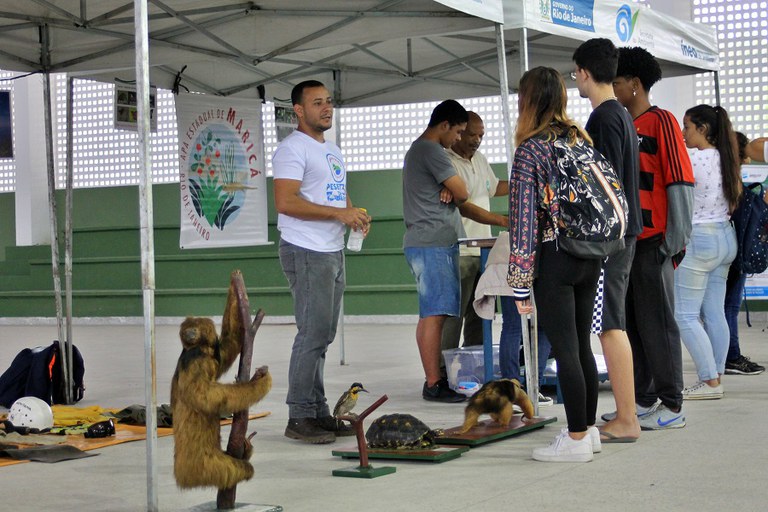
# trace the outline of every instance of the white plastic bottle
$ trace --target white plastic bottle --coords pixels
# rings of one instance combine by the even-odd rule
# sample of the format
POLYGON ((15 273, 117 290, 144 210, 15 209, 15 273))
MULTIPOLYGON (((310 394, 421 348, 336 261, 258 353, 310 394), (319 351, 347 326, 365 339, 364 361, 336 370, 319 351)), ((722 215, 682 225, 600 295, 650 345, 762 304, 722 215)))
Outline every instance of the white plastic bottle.
MULTIPOLYGON (((349 251, 358 252, 362 249, 363 239, 364 241, 365 236, 362 230, 350 229, 347 244, 347 248, 349 251)), ((367 209, 361 208, 360 209, 363 213, 367 213, 367 209)))

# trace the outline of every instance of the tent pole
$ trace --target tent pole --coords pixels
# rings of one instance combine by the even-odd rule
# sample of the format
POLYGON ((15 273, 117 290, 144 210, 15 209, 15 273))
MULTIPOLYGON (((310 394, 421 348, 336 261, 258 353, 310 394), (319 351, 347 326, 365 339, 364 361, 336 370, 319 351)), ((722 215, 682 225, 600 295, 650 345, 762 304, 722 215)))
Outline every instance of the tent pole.
POLYGON ((527 28, 523 27, 521 30, 519 43, 520 45, 520 55, 521 75, 529 70, 529 56, 527 36, 527 28))
POLYGON ((135 63, 137 82, 138 138, 140 171, 140 226, 145 358, 145 388, 147 447, 147 511, 154 512, 158 510, 158 492, 156 454, 157 448, 157 415, 155 337, 155 278, 153 232, 153 207, 150 150, 149 67, 149 56, 147 0, 134 0, 135 48, 135 63))
POLYGON ((714 83, 716 102, 716 106, 721 106, 720 84, 719 75, 719 71, 713 71, 714 83))
POLYGON ((511 119, 511 112, 509 102, 509 91, 504 34, 503 29, 503 25, 497 23, 495 26, 497 53, 497 57, 499 68, 499 79, 502 108, 502 113, 504 121, 505 139, 505 146, 507 162, 508 178, 513 158, 511 119))
MULTIPOLYGON (((339 105, 341 97, 341 72, 337 70, 333 71, 334 87, 334 116, 335 114, 334 124, 336 143, 341 148, 341 138, 340 113, 337 107, 339 105)), ((346 365, 345 352, 345 334, 344 330, 345 324, 345 294, 343 294, 341 303, 337 334, 339 342, 340 356, 340 365, 346 365)), ((346 263, 345 261, 343 270, 345 283, 346 283, 346 263)))
MULTIPOLYGON (((531 336, 523 344, 524 357, 526 366, 526 389, 528 389, 534 405, 534 412, 538 417, 539 411, 538 399, 539 389, 538 362, 538 329, 537 314, 535 306, 535 298, 531 290, 531 301, 534 306, 532 313, 521 317, 524 333, 527 329, 531 336)), ((530 66, 529 59, 528 37, 527 28, 523 27, 520 33, 520 55, 521 75, 528 71, 530 66)))
MULTIPOLYGON (((534 412, 538 416, 538 408, 537 345, 536 318, 534 312, 533 316, 521 315, 523 338, 523 344, 526 372, 526 387, 534 405, 534 412)), ((505 130, 505 144, 507 160, 507 177, 510 178, 514 155, 512 142, 513 138, 511 126, 511 111, 509 103, 509 88, 507 78, 506 55, 502 24, 496 24, 496 37, 499 67, 499 72, 501 91, 502 108, 505 130)), ((527 29, 523 26, 520 37, 520 46, 521 70, 523 74, 528 68, 527 29)), ((492 360, 485 363, 492 364, 492 360)))
POLYGON ((72 273, 73 265, 72 261, 73 247, 73 143, 73 100, 74 78, 68 75, 67 80, 66 111, 67 125, 66 184, 65 209, 65 278, 66 334, 66 343, 64 349, 66 351, 64 376, 65 388, 65 398, 66 404, 70 405, 75 402, 72 393, 73 376, 72 339, 72 273))
MULTIPOLYGON (((61 282, 59 263, 59 253, 56 196, 56 180, 54 160, 50 78, 50 74, 46 72, 43 77, 44 111, 48 189, 49 216, 50 220, 52 272, 53 279, 55 307, 57 320, 58 336, 60 344, 65 342, 63 322, 63 314, 61 282)), ((65 357, 61 353, 59 357, 65 357)))

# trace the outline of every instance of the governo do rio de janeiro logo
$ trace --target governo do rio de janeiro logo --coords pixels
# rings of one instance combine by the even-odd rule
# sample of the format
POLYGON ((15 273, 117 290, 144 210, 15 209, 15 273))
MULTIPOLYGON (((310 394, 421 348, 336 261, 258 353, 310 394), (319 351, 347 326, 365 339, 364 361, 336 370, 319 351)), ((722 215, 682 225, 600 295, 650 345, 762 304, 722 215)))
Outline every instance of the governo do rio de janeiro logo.
POLYGON ((616 31, 620 40, 625 43, 629 41, 633 34, 639 12, 641 11, 638 10, 633 14, 629 5, 625 4, 618 9, 616 17, 616 31))

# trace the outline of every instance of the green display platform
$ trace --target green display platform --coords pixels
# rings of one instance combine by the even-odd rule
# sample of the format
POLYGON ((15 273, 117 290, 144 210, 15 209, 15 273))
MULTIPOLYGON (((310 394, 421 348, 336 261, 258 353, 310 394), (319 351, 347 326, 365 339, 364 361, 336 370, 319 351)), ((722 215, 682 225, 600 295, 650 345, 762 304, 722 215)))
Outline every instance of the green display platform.
POLYGON ((461 426, 451 428, 444 431, 444 435, 439 438, 440 444, 459 445, 463 445, 474 447, 523 433, 532 430, 541 428, 550 423, 557 421, 557 417, 537 417, 530 420, 523 420, 522 416, 514 416, 511 421, 509 427, 502 427, 492 420, 485 420, 480 422, 468 432, 464 434, 459 434, 461 426))
MULTIPOLYGON (((240 503, 236 503, 234 509, 229 509, 238 512, 282 512, 283 508, 278 505, 248 504, 240 503)), ((219 510, 216 501, 212 501, 204 504, 198 505, 189 509, 189 512, 214 512, 219 510)))
POLYGON ((358 466, 357 467, 353 467, 335 470, 331 471, 333 476, 360 478, 366 478, 370 479, 389 474, 395 473, 397 468, 389 466, 375 468, 371 466, 366 467, 358 466))
MULTIPOLYGON (((427 450, 367 449, 368 459, 396 459, 403 460, 424 461, 440 463, 457 458, 463 453, 469 450, 469 447, 447 446, 441 446, 439 445, 427 450)), ((344 458, 359 458, 359 453, 356 447, 349 447, 336 450, 332 450, 332 455, 344 458)))

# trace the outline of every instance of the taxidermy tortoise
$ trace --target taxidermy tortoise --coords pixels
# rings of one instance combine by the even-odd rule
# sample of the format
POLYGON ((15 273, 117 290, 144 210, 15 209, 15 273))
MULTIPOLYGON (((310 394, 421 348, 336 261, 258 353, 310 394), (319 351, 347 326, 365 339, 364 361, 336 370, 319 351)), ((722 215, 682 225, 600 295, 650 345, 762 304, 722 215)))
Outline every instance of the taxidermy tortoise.
POLYGON ((434 446, 438 437, 442 435, 442 431, 430 429, 427 425, 417 418, 409 414, 396 413, 381 416, 372 422, 366 433, 366 438, 369 448, 398 449, 424 449, 434 446))

